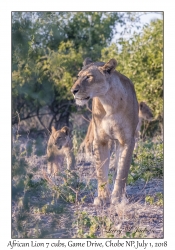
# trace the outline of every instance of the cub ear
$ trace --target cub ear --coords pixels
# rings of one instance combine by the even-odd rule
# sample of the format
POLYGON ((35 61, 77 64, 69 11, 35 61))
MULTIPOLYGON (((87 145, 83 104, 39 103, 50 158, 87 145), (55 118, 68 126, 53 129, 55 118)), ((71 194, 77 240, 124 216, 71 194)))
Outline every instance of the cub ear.
POLYGON ((56 132, 56 130, 54 126, 51 127, 51 131, 52 133, 56 132))
POLYGON ((65 126, 60 130, 63 132, 67 135, 69 134, 69 128, 66 126, 65 126))
POLYGON ((115 69, 117 65, 117 61, 114 59, 110 59, 105 65, 100 68, 105 72, 109 73, 109 74, 113 72, 115 69))
POLYGON ((83 67, 84 67, 89 64, 93 62, 91 59, 91 58, 88 57, 84 59, 86 60, 83 61, 83 67))

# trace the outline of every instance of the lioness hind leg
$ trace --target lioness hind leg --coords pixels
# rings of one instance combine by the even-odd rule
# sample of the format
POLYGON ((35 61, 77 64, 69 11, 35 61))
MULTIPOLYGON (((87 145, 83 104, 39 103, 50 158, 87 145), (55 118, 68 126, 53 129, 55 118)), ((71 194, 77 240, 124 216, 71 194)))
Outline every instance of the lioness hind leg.
POLYGON ((94 141, 93 146, 94 152, 96 169, 98 184, 98 196, 99 197, 95 198, 94 203, 95 205, 99 205, 103 203, 108 203, 109 201, 109 195, 108 180, 108 176, 109 164, 110 154, 108 146, 108 142, 104 143, 101 143, 95 140, 94 141))
POLYGON ((135 143, 135 139, 133 137, 129 142, 123 145, 119 144, 118 161, 117 176, 115 181, 114 188, 112 194, 111 201, 114 205, 116 202, 120 202, 125 190, 128 174, 132 158, 132 155, 135 143))

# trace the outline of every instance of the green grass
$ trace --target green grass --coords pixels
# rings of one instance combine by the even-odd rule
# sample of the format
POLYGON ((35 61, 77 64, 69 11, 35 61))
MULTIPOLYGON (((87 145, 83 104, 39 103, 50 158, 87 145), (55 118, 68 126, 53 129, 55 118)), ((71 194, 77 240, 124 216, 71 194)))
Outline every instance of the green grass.
POLYGON ((133 183, 139 179, 143 179, 144 181, 148 181, 154 178, 162 178, 163 176, 163 143, 160 139, 155 143, 154 144, 151 140, 141 141, 140 139, 139 145, 136 151, 134 152, 128 178, 128 184, 132 184, 133 183))

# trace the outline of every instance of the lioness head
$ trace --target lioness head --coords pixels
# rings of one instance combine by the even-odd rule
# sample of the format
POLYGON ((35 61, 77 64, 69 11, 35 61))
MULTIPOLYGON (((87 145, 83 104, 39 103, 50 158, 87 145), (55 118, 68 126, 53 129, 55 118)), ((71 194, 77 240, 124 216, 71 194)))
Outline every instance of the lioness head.
POLYGON ((139 105, 139 117, 140 117, 146 120, 151 120, 153 117, 152 111, 151 110, 145 102, 140 102, 139 105))
POLYGON ((83 63, 83 67, 84 66, 82 69, 78 74, 78 78, 74 84, 71 90, 73 94, 77 104, 81 106, 87 103, 89 99, 95 97, 99 97, 105 95, 109 88, 109 81, 108 81, 112 73, 115 69, 117 65, 117 63, 115 59, 111 59, 109 62, 105 63, 101 62, 97 62, 93 63, 89 58, 86 58, 83 63))
POLYGON ((65 146, 66 146, 69 140, 69 128, 66 126, 65 126, 60 130, 56 130, 52 125, 52 132, 50 137, 51 139, 51 143, 59 149, 59 150, 65 146))

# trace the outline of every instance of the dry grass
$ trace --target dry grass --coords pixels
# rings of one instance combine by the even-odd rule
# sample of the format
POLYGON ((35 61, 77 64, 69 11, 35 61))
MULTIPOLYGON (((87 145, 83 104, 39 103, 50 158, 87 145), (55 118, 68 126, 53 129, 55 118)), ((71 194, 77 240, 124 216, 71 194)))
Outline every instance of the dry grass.
MULTIPOLYGON (((12 234, 13 238, 77 238, 81 237, 114 238, 163 238, 163 207, 155 203, 149 204, 144 200, 148 196, 154 196, 158 193, 163 193, 163 183, 162 179, 156 179, 146 182, 140 179, 126 188, 127 198, 124 198, 121 203, 116 206, 111 205, 97 208, 93 205, 93 200, 97 195, 97 181, 93 157, 91 156, 85 159, 83 155, 79 153, 77 161, 76 168, 74 176, 70 176, 65 172, 66 164, 62 167, 62 173, 55 179, 51 178, 47 179, 46 175, 43 174, 45 170, 47 161, 44 153, 37 155, 37 145, 33 139, 30 155, 27 151, 28 150, 27 143, 23 140, 16 142, 20 147, 19 151, 27 153, 18 154, 17 163, 20 157, 25 159, 26 171, 24 176, 28 176, 25 181, 24 188, 20 189, 12 198, 12 234), (64 195, 70 195, 70 199, 66 200, 64 195), (74 183, 75 175, 77 183, 74 183), (61 193, 65 187, 65 193, 61 193)), ((13 176, 13 186, 16 187, 19 182, 19 179, 24 178, 19 174, 13 176)), ((112 182, 110 182, 110 188, 112 189, 112 182)), ((112 176, 112 168, 110 172, 112 176)))

